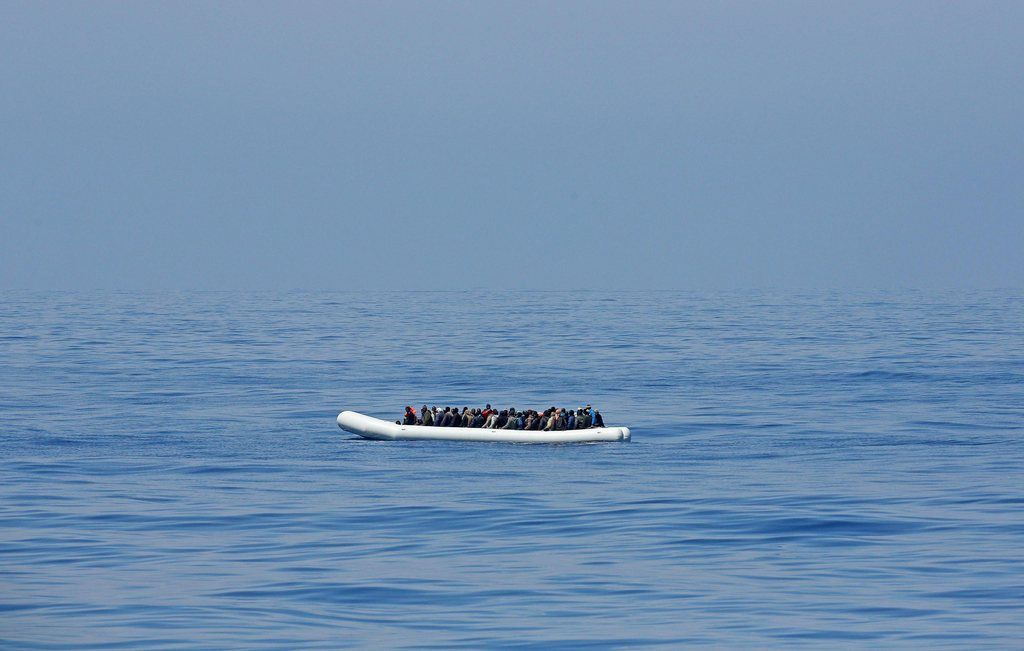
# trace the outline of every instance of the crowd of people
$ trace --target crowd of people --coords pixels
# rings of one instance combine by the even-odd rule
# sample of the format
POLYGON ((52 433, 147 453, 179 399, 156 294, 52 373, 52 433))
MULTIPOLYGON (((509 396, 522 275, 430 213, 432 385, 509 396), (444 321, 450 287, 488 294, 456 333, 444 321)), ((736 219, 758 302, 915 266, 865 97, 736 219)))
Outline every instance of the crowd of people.
POLYGON ((574 410, 570 409, 551 407, 541 412, 530 409, 518 411, 514 408, 498 410, 487 404, 483 409, 463 407, 460 412, 458 408, 446 407, 440 409, 436 406, 429 408, 425 404, 418 412, 412 407, 407 405, 403 419, 395 423, 406 425, 417 425, 443 427, 460 427, 494 429, 554 431, 605 427, 601 413, 589 405, 574 410))

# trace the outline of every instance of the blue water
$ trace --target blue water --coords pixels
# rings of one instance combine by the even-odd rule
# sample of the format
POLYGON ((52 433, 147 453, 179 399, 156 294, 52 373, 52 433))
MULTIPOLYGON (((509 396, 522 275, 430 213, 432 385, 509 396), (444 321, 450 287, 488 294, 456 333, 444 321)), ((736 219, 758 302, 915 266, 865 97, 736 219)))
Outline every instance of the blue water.
POLYGON ((740 293, 57 293, 3 292, 0 308, 0 646, 11 648, 614 648, 618 647, 1021 648, 1024 636, 1024 293, 1008 292, 740 293), (404 404, 572 406, 591 401, 610 424, 631 426, 633 443, 556 446, 362 441, 337 429, 333 417, 344 408, 397 419, 404 404))

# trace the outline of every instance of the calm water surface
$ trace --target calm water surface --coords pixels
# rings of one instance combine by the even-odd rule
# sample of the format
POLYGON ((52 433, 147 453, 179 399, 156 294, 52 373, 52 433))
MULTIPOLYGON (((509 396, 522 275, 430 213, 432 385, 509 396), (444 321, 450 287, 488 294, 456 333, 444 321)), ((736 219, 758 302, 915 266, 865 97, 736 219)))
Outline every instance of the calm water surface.
POLYGON ((1024 294, 1010 291, 981 293, 98 293, 2 292, 0 308, 0 646, 11 648, 436 648, 794 647, 1021 648, 1024 629, 1024 294), (548 445, 368 442, 339 431, 332 419, 343 408, 397 419, 404 404, 598 405, 609 423, 633 427, 632 444, 548 445))

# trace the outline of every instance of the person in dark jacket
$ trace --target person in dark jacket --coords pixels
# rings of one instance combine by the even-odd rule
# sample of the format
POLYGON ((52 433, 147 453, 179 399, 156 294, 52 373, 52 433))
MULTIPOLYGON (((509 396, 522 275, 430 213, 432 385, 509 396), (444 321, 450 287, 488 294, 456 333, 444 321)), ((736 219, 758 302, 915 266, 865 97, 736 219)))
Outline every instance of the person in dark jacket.
POLYGON ((559 431, 565 430, 567 427, 567 423, 564 409, 559 408, 556 412, 556 418, 555 429, 559 431))
POLYGON ((511 430, 516 429, 516 413, 514 408, 510 408, 509 413, 506 419, 506 423, 504 424, 503 429, 511 430))
POLYGON ((594 411, 593 424, 594 427, 601 428, 605 427, 603 419, 599 411, 595 409, 594 411))
POLYGON ((433 412, 428 408, 424 405, 421 419, 422 425, 427 426, 432 426, 434 423, 433 416, 433 412))
POLYGON ((470 423, 470 427, 475 428, 482 428, 485 420, 480 409, 474 409, 474 415, 470 423))
POLYGON ((402 425, 415 425, 417 420, 416 413, 410 405, 405 408, 405 413, 402 425))

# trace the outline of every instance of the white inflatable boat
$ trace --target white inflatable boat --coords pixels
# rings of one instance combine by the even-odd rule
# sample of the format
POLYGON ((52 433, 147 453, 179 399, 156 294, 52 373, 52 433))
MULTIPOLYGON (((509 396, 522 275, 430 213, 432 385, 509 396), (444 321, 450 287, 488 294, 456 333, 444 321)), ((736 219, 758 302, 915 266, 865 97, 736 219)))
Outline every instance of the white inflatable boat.
POLYGON ((351 411, 342 411, 337 418, 338 426, 342 429, 368 439, 385 440, 438 440, 492 442, 541 443, 595 442, 604 441, 630 441, 630 430, 625 427, 608 427, 555 431, 534 431, 495 429, 424 426, 407 426, 382 420, 351 411))

